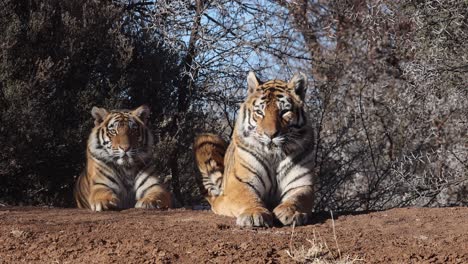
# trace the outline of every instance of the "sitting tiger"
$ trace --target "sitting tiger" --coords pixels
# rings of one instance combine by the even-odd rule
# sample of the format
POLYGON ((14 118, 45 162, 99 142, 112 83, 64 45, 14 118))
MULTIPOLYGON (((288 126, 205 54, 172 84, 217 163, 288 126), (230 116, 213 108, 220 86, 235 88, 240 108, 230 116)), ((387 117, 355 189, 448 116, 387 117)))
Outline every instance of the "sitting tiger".
POLYGON ((74 192, 75 200, 79 208, 87 208, 97 212, 110 209, 141 208, 166 208, 171 207, 171 195, 156 176, 154 167, 152 163, 152 151, 153 139, 152 134, 146 124, 150 113, 149 108, 144 105, 132 110, 116 110, 108 111, 103 108, 93 107, 92 112, 94 119, 94 126, 88 140, 87 147, 87 161, 85 170, 76 181, 74 192))
POLYGON ((257 226, 271 227, 275 218, 285 225, 305 225, 313 206, 314 190, 314 133, 304 108, 304 100, 307 82, 306 76, 302 73, 297 74, 288 82, 273 80, 261 83, 251 71, 248 76, 248 94, 241 106, 235 125, 231 142, 229 145, 220 137, 210 134, 204 134, 197 137, 194 144, 195 157, 202 176, 203 191, 213 211, 217 214, 236 217, 237 225, 248 227, 257 226))

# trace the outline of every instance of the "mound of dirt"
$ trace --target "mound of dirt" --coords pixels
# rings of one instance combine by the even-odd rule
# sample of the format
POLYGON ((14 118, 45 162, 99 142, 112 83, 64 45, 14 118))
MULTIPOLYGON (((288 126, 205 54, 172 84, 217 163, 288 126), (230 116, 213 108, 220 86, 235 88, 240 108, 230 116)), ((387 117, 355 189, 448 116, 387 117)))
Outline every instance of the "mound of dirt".
POLYGON ((236 226, 234 219, 215 215, 209 211, 197 211, 181 209, 167 211, 129 210, 98 213, 75 209, 19 207, 2 207, 0 211, 0 263, 176 263, 290 263, 296 261, 312 261, 314 257, 327 260, 355 260, 359 263, 468 263, 468 208, 421 208, 399 209, 361 214, 351 214, 335 215, 333 220, 328 214, 316 214, 311 225, 300 227, 282 227, 251 229, 243 229, 236 226))

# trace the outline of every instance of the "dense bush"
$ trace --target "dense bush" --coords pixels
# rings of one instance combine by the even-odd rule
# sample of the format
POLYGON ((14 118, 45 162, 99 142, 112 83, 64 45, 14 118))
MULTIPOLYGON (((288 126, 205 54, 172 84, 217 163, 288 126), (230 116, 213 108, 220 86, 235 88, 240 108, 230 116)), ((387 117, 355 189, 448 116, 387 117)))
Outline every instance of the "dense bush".
POLYGON ((91 109, 94 105, 110 108, 132 108, 144 103, 150 105, 152 111, 151 122, 156 125, 164 120, 166 114, 164 109, 170 106, 175 88, 174 84, 180 74, 178 65, 179 55, 168 52, 161 41, 135 29, 134 21, 127 19, 128 13, 123 8, 108 1, 6 1, 0 16, 0 43, 2 52, 0 62, 0 141, 2 145, 0 156, 0 203, 71 205, 71 185, 84 165, 86 140, 92 126, 91 109))

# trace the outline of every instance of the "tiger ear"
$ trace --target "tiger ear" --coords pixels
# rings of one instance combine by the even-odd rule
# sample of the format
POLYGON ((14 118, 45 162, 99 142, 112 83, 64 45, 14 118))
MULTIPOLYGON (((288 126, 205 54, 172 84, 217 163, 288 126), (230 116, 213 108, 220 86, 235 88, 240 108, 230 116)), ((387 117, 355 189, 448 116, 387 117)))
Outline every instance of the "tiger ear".
POLYGON ((295 74, 288 84, 288 88, 294 91, 295 94, 299 96, 302 101, 305 99, 305 96, 307 88, 307 77, 304 73, 300 72, 295 74))
POLYGON ((94 119, 94 125, 97 126, 103 122, 107 116, 109 114, 107 110, 103 108, 101 108, 94 106, 92 109, 91 113, 94 119))
POLYGON ((143 105, 139 107, 132 111, 132 114, 136 116, 145 124, 147 123, 150 113, 150 109, 147 105, 143 105))
POLYGON ((247 78, 248 88, 248 93, 249 95, 253 93, 260 84, 260 83, 257 77, 253 71, 250 71, 248 74, 247 78))

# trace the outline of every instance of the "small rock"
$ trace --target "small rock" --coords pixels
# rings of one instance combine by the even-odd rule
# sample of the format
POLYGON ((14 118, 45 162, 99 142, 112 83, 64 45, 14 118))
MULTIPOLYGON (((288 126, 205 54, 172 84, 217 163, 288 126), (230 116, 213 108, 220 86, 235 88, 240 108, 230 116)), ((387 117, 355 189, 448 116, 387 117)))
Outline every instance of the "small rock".
POLYGON ((248 243, 244 243, 246 242, 242 243, 241 242, 240 247, 241 249, 246 250, 248 247, 248 243))
POLYGON ((26 232, 18 230, 13 230, 9 233, 12 235, 17 238, 19 238, 26 232))

